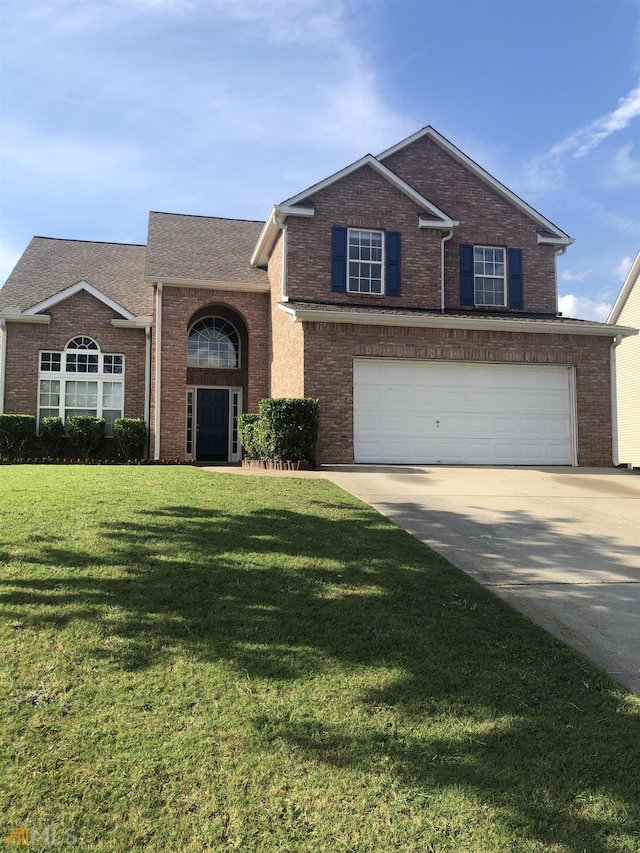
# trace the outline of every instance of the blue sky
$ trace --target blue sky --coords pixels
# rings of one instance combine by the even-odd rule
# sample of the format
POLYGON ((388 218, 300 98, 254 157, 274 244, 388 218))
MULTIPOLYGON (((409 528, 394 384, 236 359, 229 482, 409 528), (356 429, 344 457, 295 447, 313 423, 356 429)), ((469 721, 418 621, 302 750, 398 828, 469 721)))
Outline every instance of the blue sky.
POLYGON ((428 123, 577 241, 557 263, 564 315, 604 320, 640 245, 640 0, 261 0, 2 0, 0 117, 2 132, 0 203, 0 282, 4 280, 33 235, 144 243, 149 210, 264 220, 272 206, 368 153, 377 154, 428 123))

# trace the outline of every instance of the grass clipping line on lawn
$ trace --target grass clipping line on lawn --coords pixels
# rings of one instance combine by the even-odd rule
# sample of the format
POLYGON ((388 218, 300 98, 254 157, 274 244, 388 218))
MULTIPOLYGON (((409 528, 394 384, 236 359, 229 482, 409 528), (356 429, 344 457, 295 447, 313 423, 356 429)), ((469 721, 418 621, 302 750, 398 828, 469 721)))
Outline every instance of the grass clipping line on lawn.
POLYGON ((78 849, 97 851, 359 851, 496 851, 638 851, 640 844, 640 720, 637 701, 563 646, 378 514, 326 481, 217 475, 191 468, 14 467, 0 473, 1 810, 6 838, 15 826, 71 832, 78 849))

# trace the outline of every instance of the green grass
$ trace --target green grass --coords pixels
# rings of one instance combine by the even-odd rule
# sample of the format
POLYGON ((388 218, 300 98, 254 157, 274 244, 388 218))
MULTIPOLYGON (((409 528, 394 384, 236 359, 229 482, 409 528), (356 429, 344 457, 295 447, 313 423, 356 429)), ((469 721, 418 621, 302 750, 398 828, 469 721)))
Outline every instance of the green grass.
POLYGON ((0 844, 15 826, 71 832, 77 850, 118 851, 381 851, 496 851, 635 851, 640 849, 640 714, 638 701, 396 526, 326 481, 213 475, 190 467, 0 467, 0 748, 0 844))

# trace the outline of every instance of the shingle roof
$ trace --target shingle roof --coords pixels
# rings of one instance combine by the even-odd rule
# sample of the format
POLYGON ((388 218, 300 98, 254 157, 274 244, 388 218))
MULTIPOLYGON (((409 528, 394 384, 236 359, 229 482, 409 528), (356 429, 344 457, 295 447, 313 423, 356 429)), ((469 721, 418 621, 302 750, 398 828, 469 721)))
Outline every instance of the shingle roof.
POLYGON ((145 273, 146 280, 172 280, 232 282, 268 284, 266 271, 251 267, 250 258, 263 226, 264 222, 151 212, 149 219, 148 243, 145 273))
POLYGON ((144 281, 143 275, 146 246, 142 245, 94 242, 40 237, 34 237, 0 291, 0 308, 16 307, 23 311, 83 280, 138 316, 152 314, 152 289, 144 281))

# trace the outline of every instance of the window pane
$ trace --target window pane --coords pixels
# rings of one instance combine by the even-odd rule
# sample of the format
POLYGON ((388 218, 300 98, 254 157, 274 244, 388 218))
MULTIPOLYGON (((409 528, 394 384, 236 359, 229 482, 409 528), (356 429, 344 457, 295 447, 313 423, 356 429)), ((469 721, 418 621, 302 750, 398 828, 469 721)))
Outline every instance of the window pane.
POLYGON ((382 247, 383 233, 376 231, 367 231, 352 229, 349 233, 349 269, 348 292, 382 294, 382 247))
POLYGON ((65 409, 73 408, 90 409, 94 415, 97 408, 97 396, 98 382, 74 381, 70 380, 66 382, 65 393, 65 409))
POLYGON ((40 380, 40 406, 50 408, 56 407, 56 413, 59 406, 60 398, 60 380, 40 380))
POLYGON ((116 409, 120 410, 122 407, 122 383, 118 382, 103 382, 102 403, 103 409, 116 409))
POLYGON ((106 374, 123 374, 123 356, 119 355, 104 355, 103 372, 106 374))
POLYGON ((61 353, 57 352, 43 352, 41 355, 41 360, 40 369, 44 372, 59 372, 61 368, 61 353))
POLYGON ((239 337, 235 328, 228 322, 220 318, 207 318, 195 324, 189 335, 187 358, 188 365, 198 367, 237 368, 239 364, 239 337))

